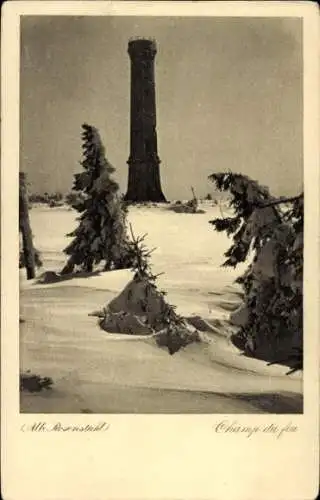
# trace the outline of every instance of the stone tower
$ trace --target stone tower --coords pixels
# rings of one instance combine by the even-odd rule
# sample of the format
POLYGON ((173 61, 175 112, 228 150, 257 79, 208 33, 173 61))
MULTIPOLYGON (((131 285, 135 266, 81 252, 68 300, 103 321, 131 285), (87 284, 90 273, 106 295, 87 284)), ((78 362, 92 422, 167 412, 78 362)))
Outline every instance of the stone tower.
POLYGON ((125 200, 131 202, 141 202, 145 201, 160 202, 165 202, 166 200, 162 192, 160 178, 160 162, 157 149, 156 114, 155 82, 154 73, 154 63, 157 50, 155 41, 147 39, 135 39, 128 42, 128 51, 131 61, 131 99, 130 134, 130 155, 128 161, 129 168, 128 187, 125 200))

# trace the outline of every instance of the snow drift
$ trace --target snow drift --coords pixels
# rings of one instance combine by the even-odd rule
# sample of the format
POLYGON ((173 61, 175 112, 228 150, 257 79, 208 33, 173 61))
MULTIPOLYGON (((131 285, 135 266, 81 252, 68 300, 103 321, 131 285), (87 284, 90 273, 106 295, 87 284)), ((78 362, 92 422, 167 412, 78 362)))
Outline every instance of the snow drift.
POLYGON ((287 368, 279 365, 268 366, 265 362, 242 355, 229 339, 228 320, 232 304, 234 308, 241 303, 240 287, 234 283, 235 278, 245 270, 243 265, 236 270, 222 267, 223 255, 230 242, 224 234, 208 230, 208 221, 220 213, 219 207, 212 207, 206 204, 206 213, 191 217, 169 211, 166 206, 129 207, 129 220, 137 234, 143 234, 147 230, 146 244, 150 248, 156 247, 152 260, 154 273, 166 272, 157 279, 157 286, 167 292, 164 300, 177 306, 177 314, 202 335, 203 330, 209 342, 194 342, 170 357, 166 349, 159 349, 155 341, 159 332, 141 335, 109 334, 97 327, 97 318, 89 315, 96 309, 101 310, 106 303, 111 307, 114 316, 125 308, 140 321, 147 315, 126 295, 134 275, 128 270, 73 275, 71 279, 56 277, 56 271, 62 268, 65 258, 63 251, 67 242, 66 233, 76 226, 76 213, 67 209, 40 207, 34 207, 30 214, 35 243, 43 258, 43 271, 53 271, 53 275, 39 281, 25 281, 25 270, 20 270, 20 308, 22 321, 20 325, 20 370, 24 373, 28 370, 43 377, 51 377, 54 383, 52 390, 32 394, 22 392, 20 402, 20 411, 31 413, 178 413, 221 413, 302 413, 302 372, 286 376, 287 368))

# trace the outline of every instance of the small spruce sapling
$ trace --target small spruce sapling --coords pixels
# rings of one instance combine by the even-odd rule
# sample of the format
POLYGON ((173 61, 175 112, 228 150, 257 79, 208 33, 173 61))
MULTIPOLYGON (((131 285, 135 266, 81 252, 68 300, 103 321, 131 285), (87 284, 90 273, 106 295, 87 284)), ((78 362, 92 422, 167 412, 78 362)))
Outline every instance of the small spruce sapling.
POLYGON ((192 333, 187 331, 185 319, 176 312, 176 307, 170 304, 165 300, 166 292, 158 289, 156 284, 157 278, 163 273, 155 275, 152 271, 150 261, 150 257, 155 249, 148 250, 144 243, 145 235, 141 237, 135 237, 130 225, 131 235, 131 239, 130 246, 132 254, 132 268, 135 280, 147 280, 148 286, 152 287, 161 300, 162 308, 161 312, 152 327, 157 330, 157 323, 165 326, 160 335, 156 337, 158 345, 167 347, 169 354, 172 355, 184 347, 193 342, 201 340, 197 331, 192 333))

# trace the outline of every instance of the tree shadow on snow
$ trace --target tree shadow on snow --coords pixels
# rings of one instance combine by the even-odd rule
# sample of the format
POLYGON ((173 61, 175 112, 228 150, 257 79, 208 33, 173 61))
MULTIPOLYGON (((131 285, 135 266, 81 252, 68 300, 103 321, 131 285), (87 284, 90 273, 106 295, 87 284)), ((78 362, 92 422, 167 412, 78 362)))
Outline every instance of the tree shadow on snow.
POLYGON ((31 394, 21 393, 20 404, 20 412, 25 413, 108 413, 128 414, 126 413, 150 414, 247 414, 265 413, 272 414, 303 414, 303 396, 292 392, 274 393, 228 393, 180 389, 124 386, 116 386, 112 388, 106 386, 104 409, 97 411, 87 407, 79 408, 76 402, 74 408, 68 404, 66 408, 63 403, 70 401, 70 394, 58 390, 35 392, 31 394))
MULTIPOLYGON (((256 409, 267 413, 276 414, 303 414, 303 395, 291 392, 275 393, 226 393, 206 391, 189 391, 178 389, 161 389, 161 392, 180 393, 192 393, 202 399, 208 399, 212 398, 213 402, 212 414, 217 413, 223 413, 224 411, 214 407, 219 401, 226 400, 240 401, 247 404, 256 409)), ((249 413, 247 409, 242 411, 238 408, 234 413, 249 413)), ((165 409, 162 413, 166 413, 165 409)), ((195 413, 202 413, 201 412, 192 412, 195 413)))
POLYGON ((256 407, 269 413, 282 414, 290 414, 303 413, 303 395, 292 393, 278 393, 252 394, 248 393, 238 394, 232 393, 234 394, 226 394, 226 396, 236 400, 244 401, 256 407))
POLYGON ((290 346, 290 340, 287 344, 284 342, 281 349, 273 348, 268 344, 262 346, 254 351, 251 351, 247 346, 245 338, 240 334, 236 333, 231 335, 230 339, 234 346, 241 351, 241 355, 248 358, 264 361, 269 365, 278 364, 289 368, 288 375, 297 371, 302 371, 303 367, 303 360, 301 351, 290 346))
POLYGON ((96 271, 90 272, 81 271, 63 275, 53 271, 46 271, 36 280, 36 284, 50 284, 62 282, 71 280, 77 278, 86 278, 101 275, 101 269, 96 271))

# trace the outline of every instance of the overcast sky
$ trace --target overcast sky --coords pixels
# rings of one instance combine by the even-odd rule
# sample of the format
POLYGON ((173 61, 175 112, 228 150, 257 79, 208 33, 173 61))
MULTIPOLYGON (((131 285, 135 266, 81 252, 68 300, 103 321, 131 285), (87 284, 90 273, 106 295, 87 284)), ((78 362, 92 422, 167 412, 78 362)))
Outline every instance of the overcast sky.
POLYGON ((156 39, 158 47, 156 59, 157 127, 163 191, 168 199, 189 198, 191 184, 200 197, 210 191, 211 185, 206 178, 212 172, 230 170, 244 173, 269 186, 275 194, 295 194, 302 186, 303 147, 302 142, 302 29, 300 19, 258 18, 80 17, 23 17, 21 25, 21 168, 27 172, 34 191, 70 191, 74 173, 80 170, 81 150, 80 134, 83 121, 96 126, 100 131, 108 159, 116 168, 116 176, 124 192, 127 182, 127 161, 129 153, 130 63, 127 51, 128 39, 133 36, 150 36, 156 39))

